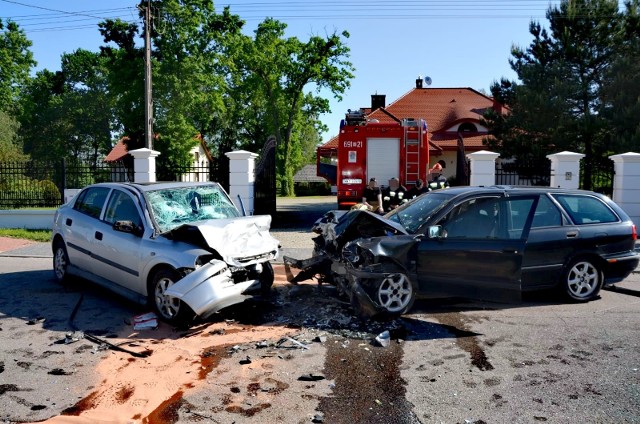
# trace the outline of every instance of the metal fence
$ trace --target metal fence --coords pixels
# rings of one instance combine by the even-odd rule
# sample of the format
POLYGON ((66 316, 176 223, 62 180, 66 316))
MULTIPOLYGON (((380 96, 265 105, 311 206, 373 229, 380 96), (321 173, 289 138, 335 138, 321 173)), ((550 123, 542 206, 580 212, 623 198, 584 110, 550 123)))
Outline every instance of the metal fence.
POLYGON ((551 165, 549 160, 529 161, 513 160, 515 161, 501 161, 496 163, 495 174, 495 184, 500 185, 546 186, 550 186, 550 181, 551 165))
MULTIPOLYGON (((101 163, 94 165, 80 161, 58 160, 60 161, 30 161, 0 162, 0 210, 41 207, 57 207, 64 203, 64 189, 78 189, 94 183, 115 181, 122 182, 134 180, 133 169, 123 162, 111 163, 101 163)), ((229 186, 228 158, 227 160, 215 161, 210 166, 200 167, 186 167, 168 170, 159 166, 157 176, 157 181, 218 181, 228 192, 229 186)))

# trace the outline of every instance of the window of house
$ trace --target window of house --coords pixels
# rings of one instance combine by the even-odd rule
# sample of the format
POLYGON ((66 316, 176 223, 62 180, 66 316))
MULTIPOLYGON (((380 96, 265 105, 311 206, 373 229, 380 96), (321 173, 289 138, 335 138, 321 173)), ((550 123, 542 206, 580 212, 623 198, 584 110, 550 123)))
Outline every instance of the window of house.
POLYGON ((460 132, 477 132, 477 128, 474 123, 466 122, 459 125, 458 130, 460 132))

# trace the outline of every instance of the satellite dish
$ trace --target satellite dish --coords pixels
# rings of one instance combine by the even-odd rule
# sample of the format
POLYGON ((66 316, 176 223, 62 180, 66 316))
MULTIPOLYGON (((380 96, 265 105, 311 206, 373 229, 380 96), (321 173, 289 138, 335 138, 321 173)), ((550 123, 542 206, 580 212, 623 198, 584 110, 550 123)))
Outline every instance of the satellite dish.
POLYGON ((424 79, 425 84, 429 86, 430 84, 431 86, 432 81, 431 77, 427 76, 424 79))

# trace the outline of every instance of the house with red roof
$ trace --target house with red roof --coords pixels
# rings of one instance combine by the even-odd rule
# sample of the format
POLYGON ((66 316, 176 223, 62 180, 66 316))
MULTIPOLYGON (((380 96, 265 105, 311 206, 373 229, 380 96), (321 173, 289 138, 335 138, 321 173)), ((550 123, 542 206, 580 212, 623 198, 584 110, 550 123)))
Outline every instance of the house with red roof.
MULTIPOLYGON (((486 110, 493 109, 499 113, 506 113, 506 108, 491 98, 471 88, 439 88, 423 87, 422 79, 417 79, 415 87, 387 106, 384 95, 375 94, 371 96, 371 107, 360 108, 368 120, 376 120, 381 123, 389 123, 400 122, 404 119, 424 119, 427 125, 430 148, 430 167, 439 162, 443 168, 443 174, 448 178, 456 177, 458 139, 461 138, 465 154, 484 149, 483 139, 489 136, 488 129, 480 123, 486 110)), ((338 139, 337 135, 317 148, 318 162, 318 175, 326 178, 331 182, 330 176, 323 173, 323 163, 329 163, 337 157, 338 139)))

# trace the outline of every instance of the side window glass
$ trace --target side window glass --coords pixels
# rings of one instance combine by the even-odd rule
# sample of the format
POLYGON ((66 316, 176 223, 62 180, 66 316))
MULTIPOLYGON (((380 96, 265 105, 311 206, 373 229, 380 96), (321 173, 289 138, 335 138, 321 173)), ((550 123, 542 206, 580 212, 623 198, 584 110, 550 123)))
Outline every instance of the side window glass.
POLYGON ((111 197, 107 206, 104 218, 106 222, 113 224, 118 221, 131 221, 135 227, 141 226, 141 221, 140 216, 133 200, 129 195, 116 189, 111 197))
POLYGON ((556 226, 560 226, 562 223, 562 217, 560 212, 553 202, 546 195, 541 195, 533 217, 532 228, 556 226))
POLYGON ((499 238, 499 199, 495 198, 477 198, 463 203, 459 205, 447 214, 440 222, 447 234, 447 238, 482 239, 492 238, 491 239, 499 238))
POLYGON ((574 223, 580 225, 584 224, 603 223, 616 222, 619 220, 616 214, 601 200, 593 196, 581 195, 555 195, 555 197, 569 215, 574 223))
POLYGON ((99 218, 107 196, 110 189, 105 187, 97 187, 88 189, 79 197, 74 206, 74 209, 80 212, 95 218, 99 218))
POLYGON ((527 198, 510 198, 505 201, 505 213, 506 217, 503 223, 504 227, 501 228, 506 233, 505 238, 512 239, 522 239, 526 223, 534 203, 534 198, 529 197, 527 198))

